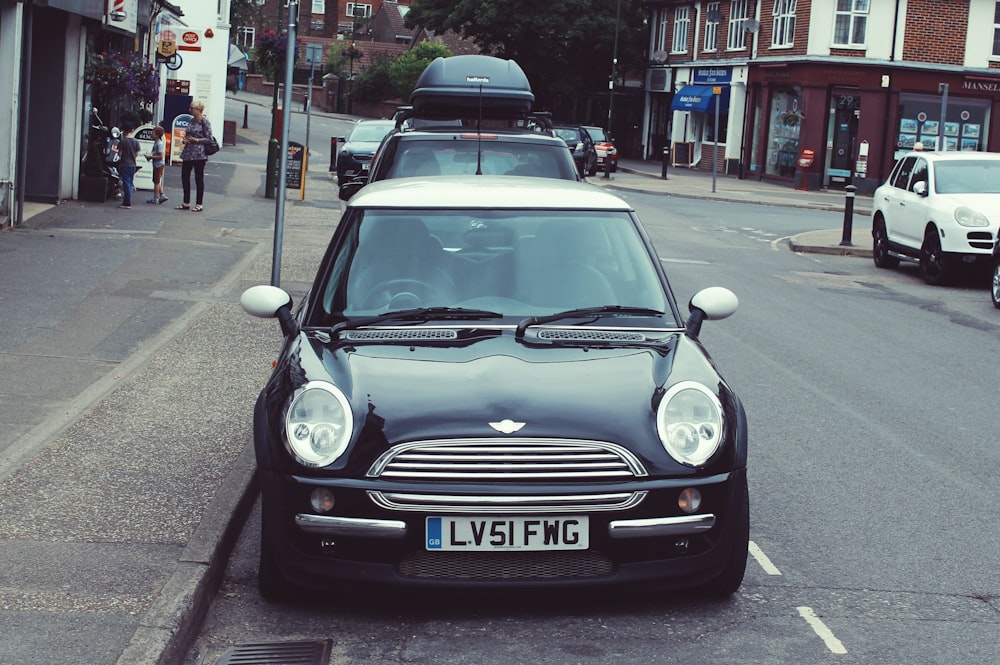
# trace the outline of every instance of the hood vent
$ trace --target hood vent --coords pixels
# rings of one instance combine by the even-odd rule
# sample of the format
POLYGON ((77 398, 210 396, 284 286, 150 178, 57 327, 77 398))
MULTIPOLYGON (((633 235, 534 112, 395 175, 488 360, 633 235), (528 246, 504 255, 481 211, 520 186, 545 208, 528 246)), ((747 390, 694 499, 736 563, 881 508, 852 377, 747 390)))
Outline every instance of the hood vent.
POLYGON ((589 329, 576 328, 564 329, 542 329, 537 332, 538 339, 565 341, 637 342, 646 341, 646 337, 643 333, 635 332, 589 329))
POLYGON ((362 330, 350 330, 341 333, 341 338, 346 340, 362 342, 381 341, 421 341, 454 340, 458 338, 458 332, 452 329, 416 328, 410 329, 384 329, 362 330))

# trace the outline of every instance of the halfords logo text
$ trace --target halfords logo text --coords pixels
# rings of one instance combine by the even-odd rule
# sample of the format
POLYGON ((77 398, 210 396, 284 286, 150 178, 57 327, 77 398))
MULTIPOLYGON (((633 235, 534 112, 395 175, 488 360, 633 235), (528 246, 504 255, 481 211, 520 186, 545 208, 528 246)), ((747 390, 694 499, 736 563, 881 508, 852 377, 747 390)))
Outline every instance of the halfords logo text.
POLYGON ((467 82, 472 83, 490 83, 490 78, 486 76, 467 76, 467 82))

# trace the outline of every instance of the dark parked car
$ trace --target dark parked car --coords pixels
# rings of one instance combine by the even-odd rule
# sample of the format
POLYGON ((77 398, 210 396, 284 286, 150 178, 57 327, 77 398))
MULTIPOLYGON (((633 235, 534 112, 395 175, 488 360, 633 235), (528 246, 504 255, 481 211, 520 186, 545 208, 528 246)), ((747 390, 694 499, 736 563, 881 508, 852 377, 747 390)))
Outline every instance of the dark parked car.
POLYGON ((395 129, 385 138, 372 163, 367 178, 341 184, 339 195, 342 200, 348 200, 367 183, 391 178, 432 175, 523 175, 572 180, 579 179, 576 167, 563 142, 544 130, 531 129, 532 122, 550 127, 548 120, 530 113, 533 96, 523 71, 512 61, 481 55, 468 55, 436 59, 424 70, 411 97, 412 105, 397 110, 395 129))
POLYGON ((338 183, 342 184, 351 178, 361 176, 366 176, 370 166, 373 155, 385 136, 395 127, 395 123, 389 120, 362 120, 357 123, 339 150, 336 167, 337 171, 338 183))
POLYGON ((625 587, 637 589, 695 587, 714 596, 732 594, 742 583, 748 552, 747 421, 740 399, 718 372, 698 337, 703 320, 731 316, 738 303, 732 291, 716 286, 694 295, 685 322, 654 249, 629 204, 604 190, 583 183, 517 176, 439 176, 373 182, 350 200, 303 302, 293 310, 290 295, 275 286, 254 286, 240 300, 249 314, 279 319, 285 343, 255 406, 253 430, 261 492, 260 590, 268 598, 292 597, 298 590, 625 587))
POLYGON ((585 129, 578 125, 555 125, 553 129, 554 134, 565 142, 571 153, 581 177, 596 175, 598 161, 596 148, 593 140, 585 129))

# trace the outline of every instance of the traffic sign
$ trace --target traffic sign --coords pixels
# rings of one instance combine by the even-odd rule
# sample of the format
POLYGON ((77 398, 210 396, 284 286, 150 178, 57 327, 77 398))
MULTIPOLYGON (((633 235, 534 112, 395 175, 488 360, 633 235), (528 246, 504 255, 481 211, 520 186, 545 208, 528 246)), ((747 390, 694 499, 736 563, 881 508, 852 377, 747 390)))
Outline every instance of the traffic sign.
POLYGON ((162 39, 158 42, 157 49, 157 53, 164 58, 168 58, 172 56, 176 53, 176 41, 162 39))

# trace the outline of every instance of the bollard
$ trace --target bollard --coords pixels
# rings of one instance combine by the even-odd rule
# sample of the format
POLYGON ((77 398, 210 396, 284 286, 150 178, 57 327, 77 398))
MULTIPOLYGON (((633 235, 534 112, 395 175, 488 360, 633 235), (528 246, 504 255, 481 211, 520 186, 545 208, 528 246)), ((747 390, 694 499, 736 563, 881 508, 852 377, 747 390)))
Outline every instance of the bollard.
POLYGON ((243 123, 242 128, 247 129, 248 127, 248 104, 245 104, 244 106, 243 123))
POLYGON ((610 159, 610 149, 605 151, 604 170, 603 179, 610 179, 611 168, 610 159))
POLYGON ((670 150, 669 146, 664 146, 662 152, 662 156, 661 179, 667 180, 668 178, 667 174, 670 150))
POLYGON ((854 205, 855 194, 857 187, 853 185, 846 185, 845 192, 846 197, 845 201, 843 227, 842 239, 840 243, 841 246, 851 246, 852 225, 854 205))
POLYGON ((337 137, 330 137, 330 159, 329 172, 336 172, 337 150, 337 145, 338 141, 337 137))

